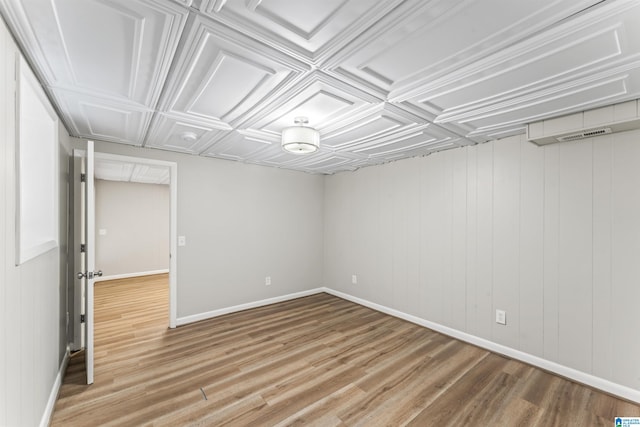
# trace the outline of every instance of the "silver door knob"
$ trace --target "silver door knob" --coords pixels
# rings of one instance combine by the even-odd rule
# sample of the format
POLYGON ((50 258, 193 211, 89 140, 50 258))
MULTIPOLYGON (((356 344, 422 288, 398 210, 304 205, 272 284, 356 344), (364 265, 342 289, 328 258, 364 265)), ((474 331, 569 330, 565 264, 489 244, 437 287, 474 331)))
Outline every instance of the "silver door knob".
POLYGON ((101 270, 96 271, 98 272, 87 272, 85 273, 81 272, 77 273, 77 278, 80 279, 84 278, 85 277, 89 279, 91 279, 95 277, 100 277, 104 274, 103 273, 101 270))

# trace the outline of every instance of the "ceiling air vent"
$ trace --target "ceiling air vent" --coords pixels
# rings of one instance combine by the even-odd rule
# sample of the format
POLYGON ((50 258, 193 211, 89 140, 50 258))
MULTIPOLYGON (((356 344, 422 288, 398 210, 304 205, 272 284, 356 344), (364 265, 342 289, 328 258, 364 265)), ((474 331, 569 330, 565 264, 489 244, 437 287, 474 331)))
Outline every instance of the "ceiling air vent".
POLYGON ((565 116, 546 119, 541 121, 527 124, 527 139, 539 146, 556 143, 573 141, 626 131, 640 129, 640 100, 633 100, 565 116))
POLYGON ((612 133, 612 129, 608 127, 604 127, 606 128, 601 128, 584 131, 582 132, 574 133, 556 138, 558 142, 564 142, 576 140, 593 137, 601 135, 610 134, 612 133))

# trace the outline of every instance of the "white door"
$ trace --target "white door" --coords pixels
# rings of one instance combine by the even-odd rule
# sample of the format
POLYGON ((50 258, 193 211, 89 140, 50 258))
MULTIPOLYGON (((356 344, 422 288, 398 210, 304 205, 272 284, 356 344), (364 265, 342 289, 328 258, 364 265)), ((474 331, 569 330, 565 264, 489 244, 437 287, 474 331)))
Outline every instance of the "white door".
POLYGON ((79 217, 75 221, 80 223, 80 232, 82 248, 80 252, 80 262, 75 264, 81 267, 77 274, 79 292, 74 293, 76 300, 84 300, 84 304, 80 305, 84 321, 81 328, 83 345, 85 349, 85 357, 87 384, 92 384, 94 380, 94 318, 94 285, 96 276, 101 276, 103 272, 95 270, 95 204, 94 181, 94 152, 93 141, 88 141, 86 150, 81 156, 81 173, 77 178, 82 180, 78 187, 81 194, 81 209, 77 210, 79 217))

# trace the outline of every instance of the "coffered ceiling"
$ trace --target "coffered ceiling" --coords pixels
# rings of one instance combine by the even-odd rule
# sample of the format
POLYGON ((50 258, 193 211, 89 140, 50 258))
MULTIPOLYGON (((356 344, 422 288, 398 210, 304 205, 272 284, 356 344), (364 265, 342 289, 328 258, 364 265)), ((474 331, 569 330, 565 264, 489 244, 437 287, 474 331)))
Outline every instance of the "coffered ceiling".
POLYGON ((0 0, 3 14, 73 136, 318 173, 333 173, 468 145, 524 132, 526 123, 640 97, 640 3, 636 0, 321 0, 0 0), (280 132, 300 115, 321 133, 321 150, 301 157, 280 150, 280 132))

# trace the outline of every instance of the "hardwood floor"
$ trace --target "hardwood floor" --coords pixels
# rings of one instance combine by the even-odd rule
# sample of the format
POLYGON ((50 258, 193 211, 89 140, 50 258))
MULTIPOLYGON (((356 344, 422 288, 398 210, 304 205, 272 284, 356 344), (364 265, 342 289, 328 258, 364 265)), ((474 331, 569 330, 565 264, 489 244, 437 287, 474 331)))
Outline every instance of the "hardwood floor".
POLYGON ((168 283, 166 275, 98 283, 95 294, 95 384, 85 386, 82 354, 73 355, 53 413, 52 426, 222 425, 253 426, 297 425, 428 426, 468 425, 531 426, 612 426, 614 416, 640 416, 640 407, 432 331, 324 293, 229 315, 168 330, 168 283))

